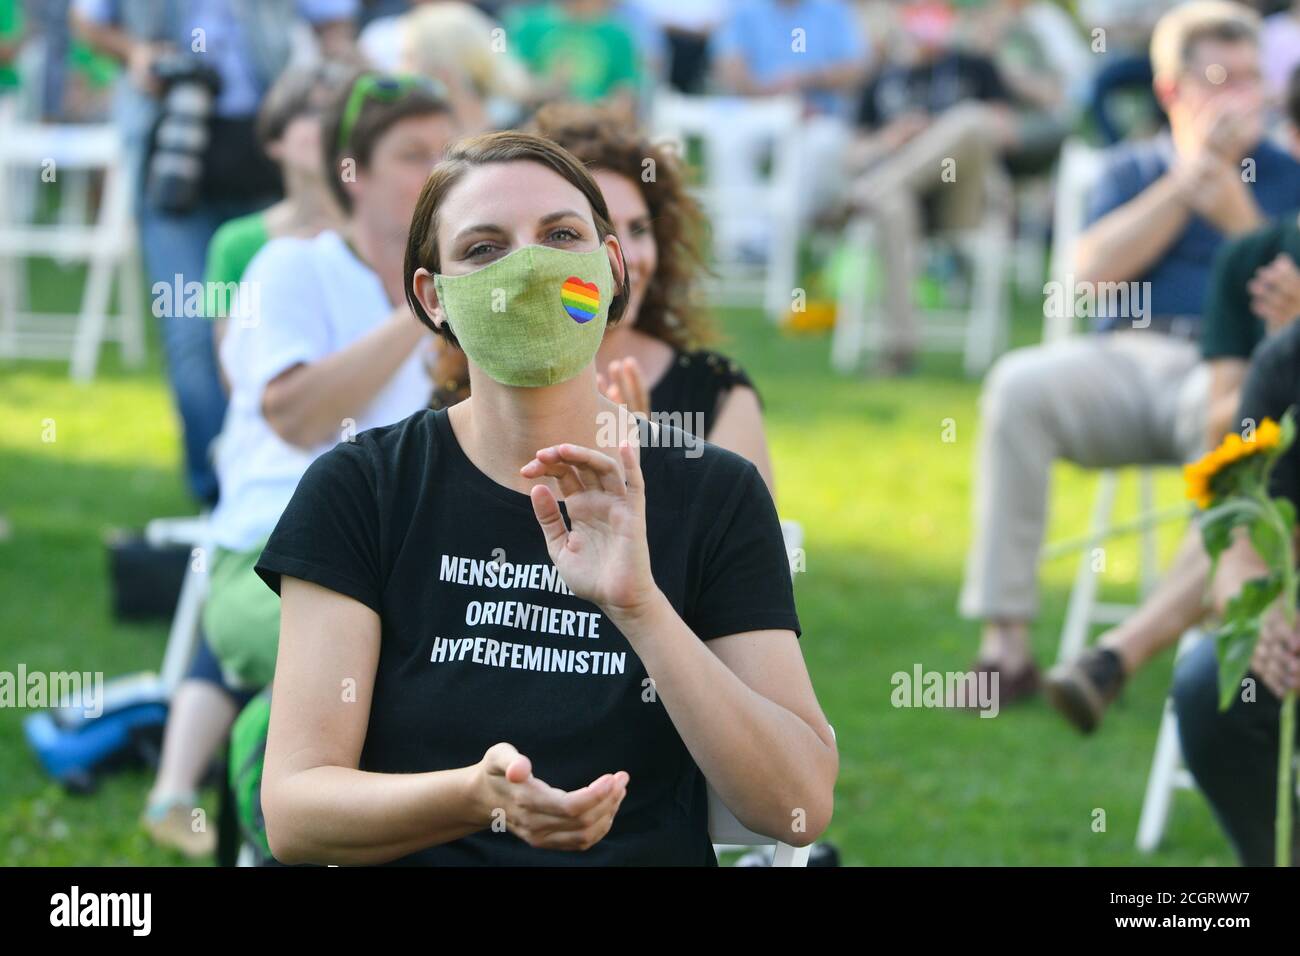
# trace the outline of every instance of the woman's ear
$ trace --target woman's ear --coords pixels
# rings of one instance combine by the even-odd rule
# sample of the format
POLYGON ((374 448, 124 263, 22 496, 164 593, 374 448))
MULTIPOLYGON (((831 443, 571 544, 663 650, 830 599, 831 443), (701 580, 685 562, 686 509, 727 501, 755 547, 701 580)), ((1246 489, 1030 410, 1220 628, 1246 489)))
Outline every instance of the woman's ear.
POLYGON ((417 299, 435 326, 441 328, 445 319, 438 300, 433 274, 421 266, 413 275, 413 289, 417 299))
POLYGON ((606 236, 604 241, 609 258, 616 288, 615 294, 623 291, 626 275, 624 260, 620 244, 616 236, 612 234, 606 236))

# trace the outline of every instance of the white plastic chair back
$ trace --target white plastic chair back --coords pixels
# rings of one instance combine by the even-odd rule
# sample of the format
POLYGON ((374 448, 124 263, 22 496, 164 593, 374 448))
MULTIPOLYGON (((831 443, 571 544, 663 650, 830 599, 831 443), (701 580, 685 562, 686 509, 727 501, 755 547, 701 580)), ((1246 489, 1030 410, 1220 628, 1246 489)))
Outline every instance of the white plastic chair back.
POLYGON ((746 224, 763 223, 768 240, 767 261, 759 268, 735 259, 728 242, 715 243, 715 268, 721 280, 716 291, 719 300, 736 304, 762 304, 774 321, 789 307, 791 290, 797 285, 797 261, 800 226, 799 201, 802 182, 802 153, 798 132, 803 117, 797 97, 688 96, 666 90, 656 95, 651 106, 650 126, 654 137, 674 142, 683 161, 687 158, 690 142, 700 144, 699 183, 691 187, 718 239, 736 235, 746 224), (770 152, 771 167, 764 175, 753 165, 770 152))
POLYGON ((1092 147, 1077 139, 1069 139, 1063 145, 1058 163, 1052 233, 1053 237, 1049 268, 1049 279, 1067 292, 1066 296, 1045 296, 1043 342, 1048 343, 1061 340, 1074 332, 1073 311, 1071 307, 1054 310, 1053 305, 1067 298, 1073 303, 1072 285, 1075 257, 1079 238, 1085 227, 1087 196, 1103 170, 1103 151, 1092 147))

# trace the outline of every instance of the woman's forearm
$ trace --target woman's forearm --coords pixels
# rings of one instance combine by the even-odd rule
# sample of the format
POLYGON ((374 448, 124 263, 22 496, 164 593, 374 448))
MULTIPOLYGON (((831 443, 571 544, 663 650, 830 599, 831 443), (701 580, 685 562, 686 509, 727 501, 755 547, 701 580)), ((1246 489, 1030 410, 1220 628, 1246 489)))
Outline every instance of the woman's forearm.
POLYGON ((264 779, 262 796, 269 844, 277 860, 290 864, 307 863, 349 865, 363 865, 387 862, 428 847, 449 842, 481 830, 489 823, 481 804, 477 766, 414 774, 375 773, 334 766, 322 766, 285 773, 264 779))
POLYGON ((610 616, 632 645, 654 683, 655 691, 696 763, 728 808, 749 828, 798 846, 810 843, 828 826, 833 806, 833 788, 838 762, 836 752, 803 718, 752 690, 693 633, 662 593, 650 608, 634 617, 610 616))
POLYGON ((308 365, 300 366, 284 377, 271 382, 263 392, 262 412, 271 426, 286 442, 305 448, 312 448, 337 436, 343 427, 344 420, 358 416, 388 382, 417 346, 425 331, 407 312, 390 319, 349 346, 308 365))

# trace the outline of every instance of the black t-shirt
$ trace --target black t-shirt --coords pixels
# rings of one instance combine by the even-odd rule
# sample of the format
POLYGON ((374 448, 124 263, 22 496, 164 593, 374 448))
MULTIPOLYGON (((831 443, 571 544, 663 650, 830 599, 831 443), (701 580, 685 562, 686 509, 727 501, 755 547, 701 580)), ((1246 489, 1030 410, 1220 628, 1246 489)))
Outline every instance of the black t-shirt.
MULTIPOLYGON (((1293 323, 1261 346, 1252 360, 1242 391, 1242 396, 1235 427, 1239 427, 1246 418, 1257 424, 1265 418, 1280 420, 1289 407, 1300 406, 1300 323, 1293 323)), ((1270 481, 1270 495, 1289 499, 1300 514, 1300 440, 1275 462, 1270 481)))
MULTIPOLYGON (((405 857, 400 864, 717 865, 708 836, 705 782, 626 639, 599 609, 569 592, 554 570, 528 496, 492 481, 468 460, 456 438, 445 410, 425 410, 391 426, 365 431, 321 456, 308 468, 255 568, 277 592, 281 573, 311 581, 360 601, 382 617, 381 646, 360 769, 388 773, 422 772, 474 765, 491 745, 505 740, 531 759, 537 777, 563 790, 579 789, 606 772, 629 771, 629 790, 608 835, 585 853, 534 849, 510 833, 488 830, 405 857)), ((756 468, 738 455, 663 427, 658 447, 647 444, 648 425, 641 420, 647 531, 654 579, 700 640, 760 629, 799 629, 786 550, 774 504, 756 468)))
POLYGON ((994 63, 986 57, 962 51, 952 51, 928 63, 886 66, 863 92, 858 111, 858 125, 868 129, 880 128, 905 113, 918 112, 934 116, 966 100, 1009 102, 1012 97, 994 63))
POLYGON ((717 420, 722 398, 737 386, 746 386, 758 393, 752 381, 738 363, 716 352, 705 350, 686 352, 678 350, 667 370, 651 390, 650 402, 653 413, 669 415, 668 424, 682 429, 692 435, 707 437, 717 420))
POLYGON ((1201 335, 1202 354, 1207 359, 1230 357, 1247 359, 1266 336, 1266 325, 1251 309, 1248 285, 1257 270, 1284 252, 1300 264, 1300 224, 1295 213, 1290 213, 1264 227, 1225 242, 1216 255, 1212 269, 1201 335))

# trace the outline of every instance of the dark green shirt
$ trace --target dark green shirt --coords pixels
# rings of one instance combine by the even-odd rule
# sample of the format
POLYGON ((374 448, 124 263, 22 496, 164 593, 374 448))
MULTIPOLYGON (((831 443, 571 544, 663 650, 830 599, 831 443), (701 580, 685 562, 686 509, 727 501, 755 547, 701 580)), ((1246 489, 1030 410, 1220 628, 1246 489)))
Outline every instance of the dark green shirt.
POLYGON ((1248 284, 1258 269, 1272 261, 1278 254, 1284 252, 1300 265, 1300 224, 1296 213, 1289 213, 1269 225, 1224 243, 1217 254, 1213 264, 1202 328, 1201 344, 1203 357, 1209 359, 1234 357, 1248 360, 1255 348, 1266 336, 1265 322, 1251 311, 1248 284))

